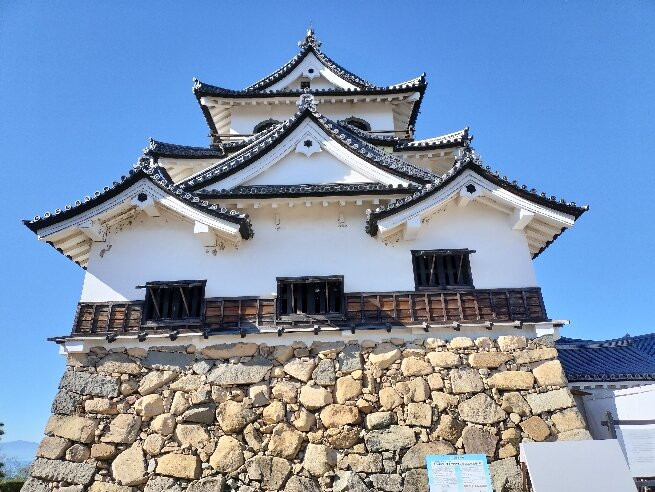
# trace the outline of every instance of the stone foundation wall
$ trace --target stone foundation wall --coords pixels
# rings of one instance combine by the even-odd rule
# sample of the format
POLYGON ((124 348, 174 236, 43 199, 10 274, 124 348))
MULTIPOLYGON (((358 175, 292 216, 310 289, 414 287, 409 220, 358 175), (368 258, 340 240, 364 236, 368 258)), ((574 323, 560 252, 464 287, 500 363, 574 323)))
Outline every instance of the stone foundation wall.
POLYGON ((497 339, 460 337, 447 341, 433 338, 412 340, 392 339, 385 342, 316 342, 310 346, 298 342, 276 347, 246 343, 214 345, 199 349, 193 346, 121 349, 97 347, 88 354, 68 355, 68 368, 62 379, 30 478, 23 491, 53 490, 104 492, 141 491, 239 491, 284 490, 289 492, 346 491, 427 491, 425 454, 487 453, 496 491, 520 491, 520 474, 516 458, 521 440, 590 439, 572 398, 555 349, 546 341, 508 335, 497 339))

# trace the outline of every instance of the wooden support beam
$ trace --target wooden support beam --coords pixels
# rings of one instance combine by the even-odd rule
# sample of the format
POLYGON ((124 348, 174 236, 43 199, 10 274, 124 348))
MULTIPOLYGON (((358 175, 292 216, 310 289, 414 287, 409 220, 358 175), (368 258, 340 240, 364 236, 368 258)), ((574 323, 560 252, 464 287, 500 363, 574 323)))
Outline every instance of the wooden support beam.
POLYGON ((404 227, 403 232, 403 240, 408 241, 416 239, 421 226, 421 221, 420 216, 417 215, 407 220, 404 227))
POLYGON ((532 221, 535 216, 534 213, 521 208, 516 208, 510 219, 512 226, 512 230, 522 230, 532 221))
POLYGON ((78 226, 81 232, 82 232, 94 242, 105 242, 107 233, 107 228, 103 225, 98 222, 90 220, 88 220, 78 226))
POLYGON ((132 205, 145 212, 148 216, 153 217, 160 217, 160 212, 156 206, 156 202, 153 200, 151 196, 144 193, 139 193, 137 196, 132 198, 131 203, 132 205))
POLYGON ((210 247, 215 246, 217 243, 216 235, 212 229, 209 226, 198 221, 194 222, 194 235, 202 242, 203 246, 210 247))

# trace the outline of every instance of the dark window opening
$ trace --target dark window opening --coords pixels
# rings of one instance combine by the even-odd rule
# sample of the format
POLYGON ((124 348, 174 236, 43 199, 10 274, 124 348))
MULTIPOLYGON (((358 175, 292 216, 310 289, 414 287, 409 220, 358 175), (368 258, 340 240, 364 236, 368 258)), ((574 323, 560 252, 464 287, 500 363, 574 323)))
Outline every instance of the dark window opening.
POLYGON ((412 258, 416 289, 435 288, 444 288, 473 287, 473 282, 470 267, 469 255, 476 251, 465 249, 458 250, 442 250, 412 251, 412 258))
POLYGON ((345 120, 345 123, 358 129, 364 131, 368 131, 372 130, 370 125, 367 121, 360 118, 354 117, 350 117, 345 120))
POLYGON ((205 287, 206 281, 172 281, 170 282, 150 282, 137 288, 146 288, 146 293, 143 314, 143 323, 182 324, 188 324, 201 323, 202 307, 204 300, 205 287), (182 320, 184 323, 175 323, 182 320))
POLYGON ((310 89, 311 85, 311 82, 307 80, 304 80, 300 81, 300 88, 303 89, 310 89))
POLYGON ((343 315, 344 311, 343 288, 343 276, 332 276, 330 277, 277 278, 277 309, 278 317, 283 316, 301 315, 314 316, 336 316, 343 315))
POLYGON ((277 120, 272 119, 268 119, 257 124, 254 128, 253 133, 259 133, 268 130, 277 125, 281 123, 277 120))

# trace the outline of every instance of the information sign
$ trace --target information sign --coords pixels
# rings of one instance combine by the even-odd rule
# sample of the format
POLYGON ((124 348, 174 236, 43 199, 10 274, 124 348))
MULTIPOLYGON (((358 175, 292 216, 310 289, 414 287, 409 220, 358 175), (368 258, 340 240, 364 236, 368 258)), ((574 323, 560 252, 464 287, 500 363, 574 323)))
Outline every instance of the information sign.
POLYGON ((466 454, 462 455, 426 455, 429 485, 429 492, 493 492, 486 454, 466 454))

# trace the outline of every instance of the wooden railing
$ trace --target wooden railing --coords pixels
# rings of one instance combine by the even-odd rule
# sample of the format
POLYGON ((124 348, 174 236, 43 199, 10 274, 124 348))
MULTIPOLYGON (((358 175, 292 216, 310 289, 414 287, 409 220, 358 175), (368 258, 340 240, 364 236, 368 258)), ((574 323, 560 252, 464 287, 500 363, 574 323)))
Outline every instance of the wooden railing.
POLYGON ((187 323, 183 320, 155 325, 142 319, 143 301, 95 303, 79 303, 72 331, 73 335, 113 334, 178 330, 194 331, 206 333, 292 327, 328 327, 340 329, 352 329, 370 327, 408 326, 424 324, 450 324, 454 322, 505 322, 509 321, 536 322, 548 320, 540 288, 522 288, 518 289, 475 289, 369 293, 345 293, 344 298, 344 311, 341 317, 326 319, 316 316, 276 317, 275 297, 206 298, 202 309, 203 315, 201 322, 187 323))

